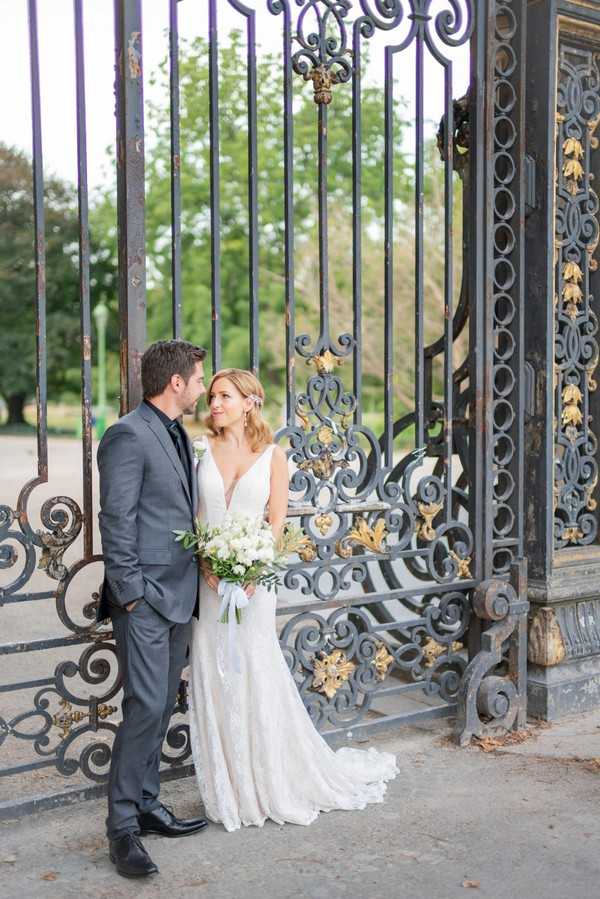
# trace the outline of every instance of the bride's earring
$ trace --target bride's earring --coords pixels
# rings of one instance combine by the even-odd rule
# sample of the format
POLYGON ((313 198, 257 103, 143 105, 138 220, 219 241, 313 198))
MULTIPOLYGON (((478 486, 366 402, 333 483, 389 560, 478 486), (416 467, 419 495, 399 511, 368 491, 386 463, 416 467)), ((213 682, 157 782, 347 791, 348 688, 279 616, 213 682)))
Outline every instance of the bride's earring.
POLYGON ((244 413, 244 428, 248 427, 247 426, 247 420, 248 414, 245 410, 244 413))

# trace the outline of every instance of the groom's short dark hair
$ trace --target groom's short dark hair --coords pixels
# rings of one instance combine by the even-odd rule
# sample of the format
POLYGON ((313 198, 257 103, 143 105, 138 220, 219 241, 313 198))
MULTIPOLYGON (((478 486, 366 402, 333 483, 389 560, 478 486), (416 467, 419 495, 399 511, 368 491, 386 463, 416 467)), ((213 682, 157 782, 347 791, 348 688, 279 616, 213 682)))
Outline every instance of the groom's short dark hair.
POLYGON ((169 383, 172 376, 178 373, 186 384, 193 373, 197 363, 204 360, 207 354, 206 349, 181 339, 158 340, 147 348, 142 357, 141 364, 141 374, 143 393, 144 398, 152 397, 161 394, 169 383))

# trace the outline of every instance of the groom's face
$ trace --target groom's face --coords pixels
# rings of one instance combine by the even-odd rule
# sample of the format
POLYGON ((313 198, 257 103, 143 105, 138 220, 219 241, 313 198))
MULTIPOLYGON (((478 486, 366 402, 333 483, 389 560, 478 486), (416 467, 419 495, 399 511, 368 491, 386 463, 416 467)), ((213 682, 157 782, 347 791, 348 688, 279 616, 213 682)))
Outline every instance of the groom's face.
POLYGON ((187 383, 181 382, 184 386, 178 396, 178 404, 183 414, 194 414, 197 403, 201 396, 206 392, 206 388, 204 384, 204 378, 203 363, 200 361, 196 363, 195 368, 187 383))

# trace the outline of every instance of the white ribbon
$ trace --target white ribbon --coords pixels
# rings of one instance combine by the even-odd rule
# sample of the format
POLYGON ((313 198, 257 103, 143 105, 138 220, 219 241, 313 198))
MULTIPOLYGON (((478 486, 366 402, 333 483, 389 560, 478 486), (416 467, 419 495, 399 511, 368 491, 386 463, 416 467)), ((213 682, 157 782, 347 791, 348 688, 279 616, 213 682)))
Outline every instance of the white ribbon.
POLYGON ((237 624, 237 609, 241 610, 249 604, 249 600, 244 590, 239 583, 221 579, 218 586, 218 594, 221 598, 221 603, 219 611, 219 622, 223 619, 226 612, 228 616, 228 653, 230 666, 237 674, 241 673, 240 657, 237 648, 236 632, 237 624))

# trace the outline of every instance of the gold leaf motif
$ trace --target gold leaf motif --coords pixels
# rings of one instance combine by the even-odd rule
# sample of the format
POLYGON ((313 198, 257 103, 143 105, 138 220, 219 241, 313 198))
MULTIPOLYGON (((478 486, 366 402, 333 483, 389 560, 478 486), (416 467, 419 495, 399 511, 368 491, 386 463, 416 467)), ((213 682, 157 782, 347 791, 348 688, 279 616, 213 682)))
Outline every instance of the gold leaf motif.
POLYGON ((580 287, 576 283, 567 282, 563 287, 562 294, 565 301, 569 302, 580 303, 583 298, 583 293, 580 287))
POLYGON ((388 650, 385 644, 380 641, 376 642, 377 651, 372 663, 376 669, 376 676, 379 681, 383 681, 387 675, 389 669, 392 665, 394 661, 394 657, 388 650))
MULTIPOLYGON (((61 698, 59 704, 63 711, 54 714, 53 719, 53 725, 61 731, 61 739, 64 740, 68 737, 74 724, 78 723, 89 717, 91 713, 80 710, 74 711, 72 705, 68 700, 61 698)), ((117 707, 103 704, 97 707, 96 711, 97 717, 103 720, 117 711, 117 707)))
POLYGON ((334 84, 339 83, 339 77, 337 72, 333 72, 324 65, 320 65, 314 67, 303 76, 305 81, 312 80, 314 93, 314 100, 316 104, 321 104, 328 105, 332 99, 332 93, 331 89, 334 84))
POLYGON ((416 533, 421 539, 428 541, 434 540, 436 536, 436 531, 432 524, 433 519, 439 514, 443 507, 443 503, 429 503, 431 504, 418 503, 418 507, 419 515, 422 520, 417 522, 416 533))
POLYGON ((461 557, 454 551, 450 549, 449 555, 457 564, 457 572, 459 577, 464 578, 471 578, 472 576, 470 569, 471 557, 461 557))
POLYGON ((577 159, 567 159, 563 165, 563 173, 566 178, 572 178, 576 181, 580 180, 583 176, 584 172, 583 167, 577 159))
POLYGON ((431 667, 440 656, 447 652, 456 652, 463 648, 463 644, 455 640, 450 646, 440 643, 431 637, 427 637, 422 646, 423 655, 425 667, 431 667))
POLYGON ((576 262, 569 262, 565 263, 563 271, 563 279, 566 281, 572 281, 578 283, 582 282, 583 276, 581 268, 576 262))
POLYGON ((567 180, 566 185, 567 189, 572 196, 575 196, 579 190, 579 186, 577 181, 573 180, 567 180))
POLYGON ((340 650, 334 650, 330 655, 321 652, 321 659, 314 657, 314 671, 312 685, 312 689, 324 693, 330 700, 349 678, 352 674, 356 667, 355 663, 348 660, 344 652, 340 650))
POLYGON ((349 463, 345 459, 335 460, 330 452, 326 451, 317 458, 312 460, 307 460, 299 464, 298 468, 302 470, 311 470, 315 476, 322 480, 329 480, 336 468, 345 468, 349 467, 349 463))
POLYGON ((581 409, 575 404, 569 404, 564 407, 562 413, 562 425, 574 425, 576 426, 582 424, 583 418, 581 409))
POLYGON ((575 320, 579 313, 577 306, 570 302, 566 308, 566 312, 568 316, 569 316, 571 320, 575 320))
POLYGON ((576 159, 582 159, 584 155, 584 151, 581 142, 575 138, 567 138, 563 143, 563 151, 565 155, 572 156, 576 159))
POLYGON ((299 549, 298 554, 301 559, 306 562, 310 562, 314 560, 317 556, 317 550, 316 545, 306 536, 304 545, 299 549))
POLYGON ((581 403, 583 397, 580 388, 575 384, 568 384, 563 388, 562 397, 563 402, 567 404, 572 403, 581 403))
POLYGON ((569 543, 575 543, 583 537, 583 533, 579 527, 573 526, 565 529, 561 537, 569 543))
POLYGON ((309 431, 311 429, 311 425, 308 416, 296 410, 296 415, 300 420, 305 431, 309 431))
POLYGON ((334 355, 330 350, 326 350, 319 355, 314 356, 307 360, 307 364, 314 364, 317 370, 320 374, 331 373, 336 365, 341 366, 343 363, 343 359, 334 355))
POLYGON ((333 442, 335 437, 334 432, 331 427, 327 426, 322 426, 317 433, 317 437, 320 442, 325 445, 329 445, 333 442))
POLYGON ((385 522, 383 518, 378 519, 373 528, 369 526, 365 518, 361 516, 357 516, 354 521, 354 527, 344 539, 364 546, 366 548, 379 553, 385 552, 385 548, 383 542, 387 533, 385 526, 385 522))
POLYGON ((333 521, 333 517, 329 514, 321 514, 316 517, 314 521, 315 525, 322 535, 325 535, 330 528, 333 521))

